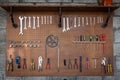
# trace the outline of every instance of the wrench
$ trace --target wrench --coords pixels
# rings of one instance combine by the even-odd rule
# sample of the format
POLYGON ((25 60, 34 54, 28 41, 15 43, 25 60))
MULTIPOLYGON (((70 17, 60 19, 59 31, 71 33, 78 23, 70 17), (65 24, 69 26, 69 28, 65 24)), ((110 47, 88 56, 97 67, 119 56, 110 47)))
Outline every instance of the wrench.
POLYGON ((46 20, 46 16, 44 16, 44 23, 45 25, 47 21, 46 20))
POLYGON ((80 27, 80 17, 78 17, 78 27, 80 27))
POLYGON ((41 24, 43 24, 43 16, 41 16, 41 24))
POLYGON ((49 16, 47 16, 47 24, 49 24, 49 16))
POLYGON ((69 17, 66 17, 67 21, 67 30, 70 30, 69 23, 69 17))
POLYGON ((20 30, 19 35, 23 35, 23 29, 22 31, 23 26, 22 25, 23 17, 19 16, 20 24, 20 30))
POLYGON ((50 16, 50 24, 52 24, 52 16, 50 16))
POLYGON ((36 17, 34 15, 33 18, 33 29, 36 29, 35 20, 36 22, 36 17))
POLYGON ((82 17, 82 25, 84 28, 84 17, 82 17))
POLYGON ((74 17, 74 28, 76 28, 77 27, 76 22, 76 17, 74 17))
POLYGON ((28 20, 28 28, 31 28, 31 17, 29 15, 28 20))
POLYGON ((27 17, 25 15, 24 18, 24 30, 27 30, 26 23, 26 21, 27 17))
POLYGON ((86 25, 88 25, 88 17, 86 17, 86 25))
POLYGON ((65 32, 66 31, 65 22, 65 17, 63 17, 63 30, 61 31, 65 32))
POLYGON ((40 27, 39 22, 39 17, 37 15, 37 27, 40 27))

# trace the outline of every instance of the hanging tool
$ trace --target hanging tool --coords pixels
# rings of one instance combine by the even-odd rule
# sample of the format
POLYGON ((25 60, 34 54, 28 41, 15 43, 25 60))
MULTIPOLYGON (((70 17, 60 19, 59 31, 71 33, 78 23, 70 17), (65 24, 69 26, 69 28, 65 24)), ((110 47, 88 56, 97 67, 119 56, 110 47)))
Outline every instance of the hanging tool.
POLYGON ((89 59, 90 58, 86 57, 86 64, 85 62, 86 69, 89 69, 90 67, 89 59))
POLYGON ((60 70, 60 52, 59 41, 58 44, 58 73, 60 70))
POLYGON ((78 27, 77 26, 77 21, 75 16, 74 18, 74 28, 78 27))
POLYGON ((28 28, 31 28, 31 17, 29 15, 28 20, 28 28))
POLYGON ((36 18, 37 17, 33 16, 33 29, 36 29, 36 18))
POLYGON ((35 64, 34 59, 32 59, 30 65, 30 70, 35 70, 35 64))
POLYGON ((27 30, 26 22, 27 18, 28 17, 24 16, 24 30, 27 30))
POLYGON ((83 16, 82 19, 82 27, 84 27, 84 22, 85 24, 84 18, 83 16))
POLYGON ((106 57, 102 57, 101 66, 101 72, 104 72, 106 75, 106 57))
POLYGON ((67 66, 66 59, 64 59, 64 69, 68 68, 65 66, 67 66))
POLYGON ((76 59, 75 57, 74 62, 74 69, 78 69, 77 57, 76 59))
POLYGON ((67 29, 67 31, 70 30, 69 19, 69 17, 66 17, 67 29))
POLYGON ((65 17, 63 17, 63 28, 62 32, 66 32, 66 26, 65 17))
POLYGON ((113 70, 112 69, 111 59, 112 58, 108 57, 108 61, 107 68, 107 72, 112 73, 113 70))
POLYGON ((8 71, 13 71, 13 61, 12 56, 11 54, 9 60, 8 58, 7 70, 8 71))
POLYGON ((92 58, 94 61, 94 69, 98 68, 97 67, 97 59, 99 58, 92 58))
POLYGON ((27 69, 27 65, 25 57, 23 60, 23 69, 27 69))
POLYGON ((50 69, 50 58, 47 58, 46 70, 47 69, 51 70, 50 69))
POLYGON ((88 17, 86 17, 86 25, 88 26, 89 25, 88 21, 88 17))
POLYGON ((42 71, 42 67, 43 61, 42 56, 39 56, 38 59, 38 71, 42 71))
POLYGON ((22 30, 23 27, 22 22, 23 24, 22 20, 23 22, 23 17, 19 16, 20 24, 20 30, 19 35, 23 35, 23 28, 22 30))
POLYGON ((71 60, 69 55, 68 64, 68 69, 72 69, 72 65, 71 60))
POLYGON ((80 56, 79 59, 79 69, 81 73, 82 71, 82 56, 80 56))
POLYGON ((40 17, 38 15, 37 18, 37 26, 39 29, 40 25, 40 23, 39 25, 40 21, 40 17))
POLYGON ((80 27, 80 17, 78 17, 78 27, 80 27))
POLYGON ((52 24, 52 19, 53 21, 52 16, 50 16, 50 21, 49 19, 50 22, 48 23, 52 24))
POLYGON ((18 69, 21 68, 20 60, 20 56, 16 56, 16 63, 18 66, 17 67, 18 69))

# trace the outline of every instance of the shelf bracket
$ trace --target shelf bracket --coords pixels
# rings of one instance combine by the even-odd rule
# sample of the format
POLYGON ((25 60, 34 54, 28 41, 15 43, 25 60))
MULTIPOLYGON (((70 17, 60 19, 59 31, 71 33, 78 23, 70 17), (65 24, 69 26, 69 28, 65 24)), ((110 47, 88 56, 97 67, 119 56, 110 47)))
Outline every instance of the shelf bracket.
POLYGON ((111 13, 110 8, 109 7, 108 10, 108 14, 105 22, 102 26, 102 28, 106 28, 108 25, 109 20, 111 16, 110 12, 111 13))
POLYGON ((14 22, 13 11, 13 7, 10 7, 10 14, 12 25, 15 29, 16 28, 19 26, 14 22))
POLYGON ((59 22, 58 27, 61 28, 62 26, 62 10, 60 6, 59 9, 59 22))

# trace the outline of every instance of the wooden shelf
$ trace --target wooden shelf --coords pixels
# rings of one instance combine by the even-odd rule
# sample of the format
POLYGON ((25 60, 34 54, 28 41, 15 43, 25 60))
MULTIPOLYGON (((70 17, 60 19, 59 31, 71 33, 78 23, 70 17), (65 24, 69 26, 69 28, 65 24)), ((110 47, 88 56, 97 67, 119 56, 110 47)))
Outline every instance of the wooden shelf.
POLYGON ((45 4, 41 4, 37 5, 39 4, 31 5, 26 5, 28 4, 24 5, 17 5, 19 4, 15 5, 16 4, 12 5, 2 4, 4 5, 0 5, 1 7, 7 11, 9 11, 9 9, 11 6, 14 7, 14 11, 58 11, 58 8, 61 7, 62 9, 62 11, 78 11, 76 12, 82 11, 89 12, 87 11, 92 11, 97 12, 95 11, 100 12, 107 12, 109 7, 111 11, 111 12, 120 7, 118 6, 104 6, 92 5, 94 6, 88 5, 77 5, 79 4, 75 5, 67 5, 69 4, 65 5, 59 5, 55 4, 57 5, 45 4))
POLYGON ((103 44, 107 42, 105 41, 73 41, 73 43, 78 44, 103 44))

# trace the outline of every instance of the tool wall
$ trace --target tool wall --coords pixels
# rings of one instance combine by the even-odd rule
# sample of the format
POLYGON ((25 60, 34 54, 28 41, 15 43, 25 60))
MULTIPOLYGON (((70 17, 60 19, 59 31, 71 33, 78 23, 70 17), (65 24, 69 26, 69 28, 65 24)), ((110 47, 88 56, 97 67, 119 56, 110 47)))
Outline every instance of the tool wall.
POLYGON ((49 12, 51 11, 43 11, 45 12, 37 11, 26 11, 22 12, 20 11, 16 11, 18 12, 14 12, 14 19, 18 26, 17 28, 14 28, 9 15, 7 15, 7 27, 6 42, 7 40, 6 49, 6 75, 9 76, 102 76, 100 75, 105 76, 113 75, 113 42, 112 21, 112 16, 109 20, 107 27, 105 27, 104 23, 106 23, 107 16, 106 12, 74 12, 62 12, 62 17, 60 22, 59 15, 57 11, 49 12), (62 27, 58 27, 58 24, 61 22, 62 23, 62 27))

